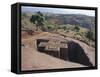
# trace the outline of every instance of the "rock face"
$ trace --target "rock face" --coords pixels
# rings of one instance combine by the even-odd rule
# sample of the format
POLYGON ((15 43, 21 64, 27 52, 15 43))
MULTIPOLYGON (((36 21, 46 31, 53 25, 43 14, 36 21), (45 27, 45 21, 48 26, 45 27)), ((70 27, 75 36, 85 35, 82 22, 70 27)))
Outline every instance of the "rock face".
POLYGON ((55 42, 55 40, 51 41, 51 39, 37 39, 37 50, 41 52, 43 52, 52 56, 55 57, 65 60, 73 62, 79 63, 86 66, 90 66, 90 67, 94 65, 90 62, 89 55, 88 57, 84 49, 79 43, 74 41, 70 41, 66 40, 66 41, 59 40, 55 42))
POLYGON ((37 39, 37 50, 41 52, 43 52, 52 56, 62 59, 67 60, 68 58, 68 47, 66 42, 58 41, 53 40, 41 39, 37 39))
POLYGON ((68 43, 68 55, 69 61, 75 62, 88 66, 93 66, 89 59, 84 50, 78 43, 71 41, 68 43))
MULTIPOLYGON (((95 48, 91 47, 91 46, 86 45, 86 44, 80 41, 68 37, 65 39, 69 41, 69 45, 72 46, 74 48, 75 45, 76 45, 76 49, 75 48, 73 52, 75 51, 76 52, 77 49, 77 46, 78 46, 78 53, 81 53, 77 55, 80 56, 80 59, 82 59, 84 63, 83 63, 84 65, 92 66, 92 65, 95 66, 95 48), (72 46, 72 44, 70 44, 72 41, 75 45, 72 46), (84 56, 85 60, 82 59, 84 57, 82 56, 83 54, 86 55, 84 56), (86 62, 88 61, 88 63, 85 63, 86 62), (87 56, 87 59, 86 59, 87 56), (84 62, 84 61, 86 61, 84 62), (93 64, 91 65, 91 64, 93 64)), ((79 58, 78 58, 79 59, 79 58)))

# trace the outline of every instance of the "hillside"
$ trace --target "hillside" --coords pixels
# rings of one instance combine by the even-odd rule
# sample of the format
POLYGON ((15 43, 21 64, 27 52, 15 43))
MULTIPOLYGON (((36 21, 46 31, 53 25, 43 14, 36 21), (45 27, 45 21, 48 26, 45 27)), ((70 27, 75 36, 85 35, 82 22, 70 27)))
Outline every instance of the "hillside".
POLYGON ((95 17, 83 15, 71 14, 56 14, 58 15, 52 14, 54 15, 50 14, 52 15, 46 14, 48 15, 45 15, 46 20, 50 23, 52 23, 53 19, 57 19, 58 20, 60 25, 68 24, 73 25, 78 25, 85 28, 92 29, 90 28, 95 28, 95 17))
MULTIPOLYGON (((93 46, 91 47, 95 47, 95 41, 94 43, 95 39, 95 18, 91 16, 82 15, 70 14, 54 14, 44 13, 43 15, 45 19, 44 24, 43 22, 44 26, 40 28, 39 27, 39 31, 48 31, 53 32, 60 33, 72 38, 77 39, 86 43, 87 44, 93 46), (76 29, 78 28, 79 30, 76 29)), ((25 31, 30 30, 36 31, 37 29, 36 24, 35 24, 31 22, 30 21, 31 16, 36 14, 34 13, 22 13, 22 17, 20 18, 22 18, 21 23, 22 21, 22 30, 27 30, 25 31)))
MULTIPOLYGON (((60 22, 57 24, 62 25, 68 24, 73 25, 78 25, 85 28, 92 29, 90 28, 95 28, 95 17, 91 16, 84 15, 78 14, 55 14, 47 13, 43 13, 44 16, 46 21, 50 24, 52 24, 55 20, 56 18, 56 21, 60 22), (53 22, 53 20, 54 20, 54 21, 53 22)), ((28 18, 36 13, 22 13, 22 17, 27 17, 28 18)))
POLYGON ((21 20, 21 38, 22 36, 21 43, 21 51, 22 55, 21 60, 22 58, 22 70, 36 70, 51 69, 68 68, 87 67, 95 66, 95 24, 94 26, 95 18, 93 17, 84 15, 68 14, 53 14, 37 12, 38 13, 22 13, 21 20))

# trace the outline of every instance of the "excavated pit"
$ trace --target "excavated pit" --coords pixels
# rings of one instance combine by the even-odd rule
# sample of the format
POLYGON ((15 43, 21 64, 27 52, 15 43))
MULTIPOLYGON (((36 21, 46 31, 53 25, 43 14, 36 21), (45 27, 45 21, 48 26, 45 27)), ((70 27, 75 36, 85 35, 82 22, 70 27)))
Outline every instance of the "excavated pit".
POLYGON ((89 59, 84 50, 79 44, 72 41, 68 42, 68 55, 69 61, 70 61, 82 64, 88 66, 93 66, 89 59))
MULTIPOLYGON (((83 65, 89 66, 93 66, 85 52, 83 48, 77 43, 72 41, 66 42, 60 42, 59 45, 61 46, 57 46, 59 47, 48 49, 47 47, 49 43, 50 46, 49 41, 50 40, 44 39, 37 39, 37 50, 41 52, 45 53, 54 57, 55 57, 65 60, 74 62, 79 63, 83 65)), ((51 46, 53 46, 52 44, 51 46)))

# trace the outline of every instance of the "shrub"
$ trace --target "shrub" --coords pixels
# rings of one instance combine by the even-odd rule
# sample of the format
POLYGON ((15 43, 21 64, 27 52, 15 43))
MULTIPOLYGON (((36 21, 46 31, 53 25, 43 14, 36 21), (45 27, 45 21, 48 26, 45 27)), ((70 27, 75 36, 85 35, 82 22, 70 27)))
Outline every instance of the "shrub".
POLYGON ((92 40, 95 41, 95 32, 93 30, 89 30, 86 34, 86 36, 87 38, 92 40))
POLYGON ((79 26, 75 26, 74 29, 76 32, 79 32, 80 28, 79 26))
POLYGON ((62 29, 66 30, 67 29, 66 26, 63 26, 62 29))

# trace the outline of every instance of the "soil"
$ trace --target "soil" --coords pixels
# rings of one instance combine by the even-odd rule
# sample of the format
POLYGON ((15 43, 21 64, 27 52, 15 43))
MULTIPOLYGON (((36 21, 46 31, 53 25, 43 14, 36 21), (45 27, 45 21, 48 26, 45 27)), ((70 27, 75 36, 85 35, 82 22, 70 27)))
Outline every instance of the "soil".
MULTIPOLYGON (((63 60, 49 55, 44 53, 42 53, 38 51, 37 52, 36 39, 43 38, 47 38, 56 36, 56 37, 58 36, 59 38, 59 36, 63 38, 63 37, 58 34, 55 34, 47 32, 36 32, 32 35, 28 35, 27 33, 23 32, 22 33, 22 37, 21 44, 22 42, 21 51, 21 62, 22 60, 21 67, 22 67, 21 70, 38 70, 49 69, 53 69, 66 68, 70 68, 85 67, 89 67, 84 65, 83 65, 79 63, 68 61, 63 60)), ((95 49, 91 47, 80 41, 72 39, 73 38, 66 37, 67 40, 72 41, 78 42, 82 47, 85 47, 82 49, 85 49, 85 52, 94 66, 95 66, 95 58, 94 60, 95 56, 95 49)))

